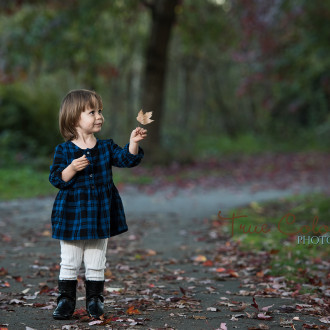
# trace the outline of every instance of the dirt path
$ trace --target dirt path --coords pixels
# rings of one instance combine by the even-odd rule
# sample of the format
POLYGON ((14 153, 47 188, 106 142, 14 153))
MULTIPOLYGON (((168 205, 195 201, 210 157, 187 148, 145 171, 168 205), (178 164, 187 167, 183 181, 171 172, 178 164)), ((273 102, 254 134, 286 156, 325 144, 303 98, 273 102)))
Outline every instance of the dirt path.
MULTIPOLYGON (((108 266, 106 274, 106 316, 109 324, 97 327, 118 329, 156 329, 160 328, 187 329, 218 329, 223 322, 228 329, 247 329, 251 327, 258 329, 279 329, 291 323, 299 330, 304 323, 316 324, 322 329, 327 329, 327 324, 320 322, 320 314, 310 315, 304 312, 304 303, 297 298, 256 294, 256 288, 250 293, 251 285, 245 281, 244 272, 238 273, 239 277, 220 276, 210 267, 203 267, 196 256, 206 255, 209 250, 223 251, 223 257, 233 258, 227 237, 221 240, 199 239, 208 235, 209 228, 207 219, 217 214, 220 209, 224 212, 252 201, 263 201, 291 195, 297 192, 297 187, 293 185, 285 190, 251 191, 250 186, 233 189, 216 189, 205 191, 198 188, 178 191, 171 188, 148 195, 132 187, 124 189, 121 194, 126 212, 129 229, 127 233, 110 239, 107 254, 108 266), (271 320, 256 319, 257 312, 256 303, 259 308, 272 305, 271 320), (302 304, 301 311, 296 313, 297 304, 302 304), (253 307, 253 296, 257 300, 253 307), (292 321, 293 317, 299 318, 292 321)), ((58 278, 59 242, 50 238, 50 214, 54 197, 48 198, 0 202, 0 247, 0 327, 11 329, 87 329, 96 327, 83 317, 83 311, 72 320, 66 321, 56 321, 51 318, 57 294, 54 290, 58 278)), ((79 280, 77 309, 84 308, 84 296, 83 281, 79 280)), ((315 188, 299 187, 299 193, 320 190, 315 188)))

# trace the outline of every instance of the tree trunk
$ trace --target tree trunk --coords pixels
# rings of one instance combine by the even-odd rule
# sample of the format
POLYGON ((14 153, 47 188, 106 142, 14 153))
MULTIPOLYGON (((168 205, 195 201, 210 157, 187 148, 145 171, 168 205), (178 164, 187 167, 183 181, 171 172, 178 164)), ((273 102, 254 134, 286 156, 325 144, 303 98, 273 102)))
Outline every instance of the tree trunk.
POLYGON ((179 0, 155 0, 152 3, 143 1, 151 10, 152 16, 151 33, 147 48, 145 68, 142 86, 142 107, 144 111, 153 111, 152 118, 155 121, 145 127, 148 131, 148 137, 142 143, 142 148, 146 151, 145 160, 149 163, 160 163, 166 161, 166 151, 162 148, 161 141, 161 128, 164 98, 165 84, 165 80, 167 65, 167 51, 170 39, 170 35, 173 24, 175 20, 175 8, 179 0))

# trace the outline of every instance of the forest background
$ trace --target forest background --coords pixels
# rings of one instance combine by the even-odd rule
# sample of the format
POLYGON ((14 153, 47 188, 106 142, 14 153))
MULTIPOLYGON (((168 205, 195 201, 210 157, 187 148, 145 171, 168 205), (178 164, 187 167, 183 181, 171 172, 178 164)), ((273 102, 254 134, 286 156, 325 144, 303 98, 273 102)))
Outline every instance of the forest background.
MULTIPOLYGON (((54 147, 63 141, 58 130, 58 112, 61 100, 69 90, 80 88, 94 89, 103 97, 105 124, 99 137, 112 138, 120 145, 128 143, 129 133, 139 124, 135 119, 139 110, 152 111, 155 122, 145 127, 149 132, 148 139, 140 144, 146 150, 145 166, 157 164, 186 163, 206 159, 220 159, 225 155, 259 154, 265 152, 329 151, 330 142, 330 2, 321 0, 183 0, 157 1, 119 0, 108 1, 74 0, 60 1, 15 0, 8 2, 0 2, 0 173, 5 189, 0 198, 11 198, 10 187, 23 181, 29 195, 35 187, 37 195, 49 192, 51 188, 43 178, 52 162, 54 147)), ((23 187, 19 193, 24 196, 23 187)))

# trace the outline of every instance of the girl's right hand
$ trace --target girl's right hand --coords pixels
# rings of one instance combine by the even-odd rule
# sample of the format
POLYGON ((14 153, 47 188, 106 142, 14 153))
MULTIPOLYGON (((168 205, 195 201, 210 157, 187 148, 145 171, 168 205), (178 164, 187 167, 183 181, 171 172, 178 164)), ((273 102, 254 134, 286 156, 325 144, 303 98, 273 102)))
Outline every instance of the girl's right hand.
POLYGON ((73 170, 76 172, 80 171, 84 169, 89 165, 89 161, 86 156, 87 155, 84 155, 81 157, 73 160, 71 164, 73 170))

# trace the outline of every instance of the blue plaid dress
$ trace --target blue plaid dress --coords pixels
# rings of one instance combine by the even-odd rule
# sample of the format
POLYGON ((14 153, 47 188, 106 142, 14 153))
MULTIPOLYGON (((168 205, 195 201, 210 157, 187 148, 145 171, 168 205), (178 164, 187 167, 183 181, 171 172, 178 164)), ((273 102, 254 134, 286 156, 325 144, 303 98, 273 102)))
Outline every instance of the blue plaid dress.
POLYGON ((97 143, 93 148, 81 149, 70 141, 58 145, 55 150, 53 163, 50 169, 49 181, 56 187, 60 189, 55 199, 51 215, 52 227, 52 237, 56 239, 67 240, 79 240, 108 238, 128 231, 123 206, 119 193, 113 182, 112 173, 112 166, 121 167, 134 167, 140 163, 144 155, 143 149, 139 147, 138 155, 134 155, 129 152, 129 143, 122 148, 115 144, 112 139, 102 140, 97 139, 97 143), (61 177, 61 172, 75 159, 85 155, 89 160, 90 164, 84 170, 80 171, 68 182, 63 181, 61 177))

